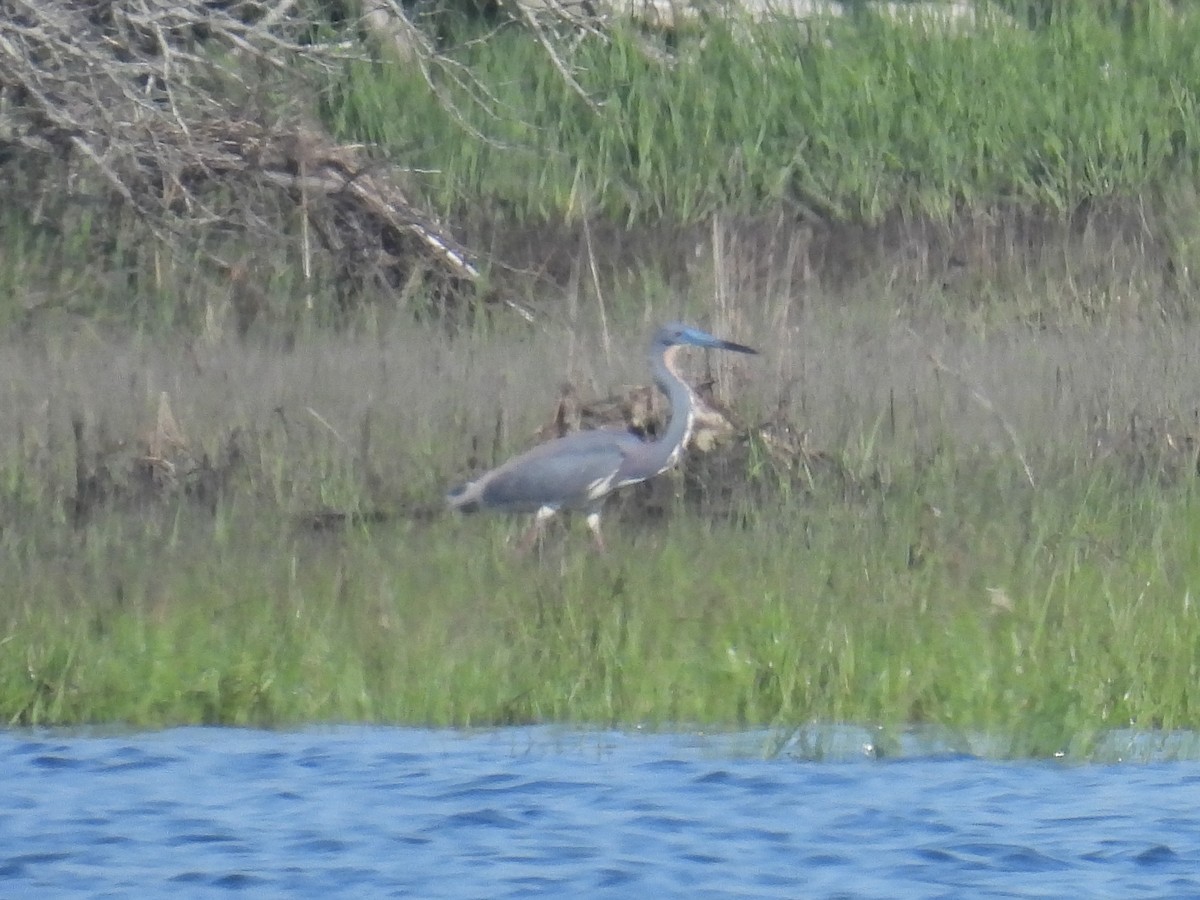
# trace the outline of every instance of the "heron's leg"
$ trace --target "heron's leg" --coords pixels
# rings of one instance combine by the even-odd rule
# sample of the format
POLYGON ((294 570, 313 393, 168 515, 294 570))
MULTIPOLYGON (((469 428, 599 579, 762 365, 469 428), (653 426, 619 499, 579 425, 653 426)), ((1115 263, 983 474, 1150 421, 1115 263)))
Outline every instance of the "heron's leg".
POLYGON ((596 548, 601 553, 606 552, 606 546, 602 535, 600 526, 601 520, 601 513, 599 508, 588 508, 585 521, 592 534, 596 548))
POLYGON ((518 544, 518 552, 523 554, 530 551, 541 535, 544 522, 553 516, 556 511, 553 507, 543 506, 536 511, 533 521, 518 544))

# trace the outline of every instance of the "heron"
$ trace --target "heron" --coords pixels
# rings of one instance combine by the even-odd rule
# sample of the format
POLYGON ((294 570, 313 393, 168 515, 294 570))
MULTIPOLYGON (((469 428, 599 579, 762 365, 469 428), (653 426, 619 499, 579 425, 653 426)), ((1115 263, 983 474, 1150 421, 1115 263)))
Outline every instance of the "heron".
POLYGON ((603 428, 569 434, 538 445, 448 492, 446 498, 450 508, 466 513, 487 510, 514 513, 533 513, 534 519, 518 547, 527 551, 538 538, 546 522, 560 511, 582 510, 597 550, 604 552, 605 544, 601 530, 601 509, 606 498, 620 488, 652 479, 676 466, 691 435, 697 408, 697 398, 677 370, 679 352, 687 346, 754 354, 758 351, 680 323, 670 323, 658 329, 649 346, 649 361, 657 387, 668 397, 671 409, 669 424, 659 438, 649 441, 621 428, 603 428))

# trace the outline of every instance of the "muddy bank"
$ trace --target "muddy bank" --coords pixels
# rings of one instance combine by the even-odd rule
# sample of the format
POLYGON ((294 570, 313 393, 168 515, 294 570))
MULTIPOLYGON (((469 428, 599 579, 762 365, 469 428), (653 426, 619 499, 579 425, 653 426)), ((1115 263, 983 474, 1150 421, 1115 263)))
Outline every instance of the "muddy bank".
MULTIPOLYGON (((994 302, 996 293, 1022 285, 1058 282, 1070 288, 1085 313, 1101 313, 1116 281, 1133 280, 1155 297, 1152 307, 1127 296, 1128 314, 1187 315, 1195 268, 1185 222, 1170 211, 1149 209, 1142 200, 1085 204, 1066 218, 1015 207, 964 209, 946 223, 895 212, 878 224, 832 223, 796 209, 779 209, 756 216, 721 216, 699 225, 625 228, 607 221, 523 225, 481 220, 464 227, 466 243, 486 250, 497 289, 541 296, 544 311, 560 309, 564 290, 621 291, 652 275, 671 290, 712 292, 716 278, 728 283, 716 287, 737 291, 742 302, 785 291, 800 305, 808 294, 852 296, 864 288, 911 295, 932 294, 972 303, 994 302)), ((1048 302, 1042 312, 1050 318, 1058 311, 1048 302)))

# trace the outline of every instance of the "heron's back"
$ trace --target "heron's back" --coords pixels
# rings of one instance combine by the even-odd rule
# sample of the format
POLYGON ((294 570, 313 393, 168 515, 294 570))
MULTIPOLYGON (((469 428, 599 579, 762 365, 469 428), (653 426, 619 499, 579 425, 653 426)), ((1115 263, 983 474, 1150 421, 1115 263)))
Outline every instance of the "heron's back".
POLYGON ((533 512, 545 507, 557 509, 585 506, 608 492, 628 456, 644 444, 635 434, 618 429, 598 429, 568 435, 533 448, 474 480, 451 491, 446 497, 450 505, 464 512, 473 512, 481 508, 518 512, 533 512))

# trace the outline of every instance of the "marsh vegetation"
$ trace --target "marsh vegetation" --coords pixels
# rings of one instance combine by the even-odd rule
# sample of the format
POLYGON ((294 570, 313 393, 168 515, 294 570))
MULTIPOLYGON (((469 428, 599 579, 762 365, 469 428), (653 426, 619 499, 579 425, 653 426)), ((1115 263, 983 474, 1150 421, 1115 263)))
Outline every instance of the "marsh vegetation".
POLYGON ((6 203, 0 261, 0 597, 0 713, 9 723, 270 723, 359 720, 470 725, 531 722, 790 727, 809 720, 929 724, 1003 735, 1012 753, 1085 752, 1103 729, 1200 727, 1200 612, 1196 611, 1200 352, 1194 305, 1200 211, 1195 179, 1200 71, 1196 17, 1163 7, 1139 20, 1087 13, 993 34, 932 36, 861 22, 826 42, 779 23, 748 44, 731 32, 673 36, 657 65, 641 32, 578 45, 578 94, 516 29, 444 50, 496 104, 418 91, 421 80, 382 62, 347 64, 321 98, 330 128, 414 169, 408 189, 481 253, 482 278, 469 295, 359 278, 348 294, 337 266, 304 265, 303 241, 241 248, 228 233, 218 242, 248 255, 235 277, 156 245, 138 223, 109 220, 101 232, 66 208, 54 223, 6 203), (447 485, 530 445, 554 421, 565 381, 585 403, 645 384, 644 341, 661 320, 690 319, 763 352, 756 360, 692 360, 735 426, 713 454, 693 454, 681 471, 613 503, 605 557, 589 552, 580 522, 557 530, 530 559, 510 552, 521 522, 445 516, 440 498, 447 485))

